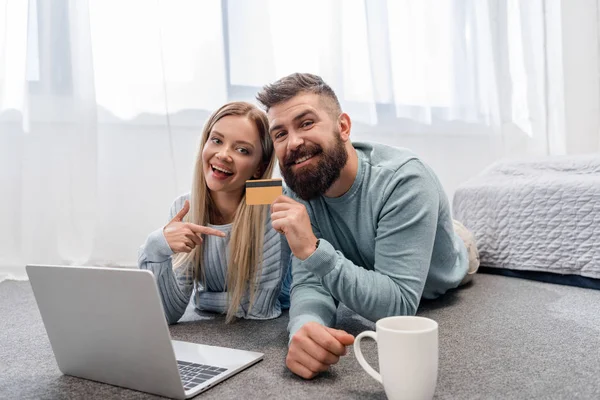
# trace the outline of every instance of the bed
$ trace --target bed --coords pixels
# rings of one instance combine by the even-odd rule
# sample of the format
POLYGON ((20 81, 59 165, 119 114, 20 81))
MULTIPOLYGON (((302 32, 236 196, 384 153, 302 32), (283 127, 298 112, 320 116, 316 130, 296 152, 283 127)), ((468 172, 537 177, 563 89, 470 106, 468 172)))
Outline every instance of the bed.
POLYGON ((493 272, 516 276, 530 277, 581 286, 600 288, 600 155, 550 157, 528 161, 501 161, 492 165, 477 176, 459 187, 453 199, 454 218, 460 221, 475 234, 483 268, 491 268, 493 272), (569 281, 591 283, 591 286, 574 283, 569 281))

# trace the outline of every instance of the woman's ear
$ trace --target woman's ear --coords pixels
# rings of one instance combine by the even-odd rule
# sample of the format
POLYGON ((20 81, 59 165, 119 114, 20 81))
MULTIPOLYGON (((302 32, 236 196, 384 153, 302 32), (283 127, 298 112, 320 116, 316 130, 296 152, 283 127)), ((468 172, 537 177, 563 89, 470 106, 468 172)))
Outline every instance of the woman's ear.
POLYGON ((255 172, 252 177, 255 179, 259 179, 262 175, 262 168, 260 165, 255 172))

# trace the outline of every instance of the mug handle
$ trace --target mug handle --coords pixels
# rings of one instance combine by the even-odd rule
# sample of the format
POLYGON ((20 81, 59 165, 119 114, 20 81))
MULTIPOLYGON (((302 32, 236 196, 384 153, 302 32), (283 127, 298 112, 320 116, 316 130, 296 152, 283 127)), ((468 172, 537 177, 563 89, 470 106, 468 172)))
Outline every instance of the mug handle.
POLYGON ((380 374, 372 368, 364 358, 361 350, 360 345, 361 340, 365 337, 369 337, 377 341, 377 333, 373 331, 364 331, 358 335, 355 339, 354 344, 354 348, 355 356, 357 360, 361 366, 369 375, 382 384, 383 384, 382 379, 380 374))

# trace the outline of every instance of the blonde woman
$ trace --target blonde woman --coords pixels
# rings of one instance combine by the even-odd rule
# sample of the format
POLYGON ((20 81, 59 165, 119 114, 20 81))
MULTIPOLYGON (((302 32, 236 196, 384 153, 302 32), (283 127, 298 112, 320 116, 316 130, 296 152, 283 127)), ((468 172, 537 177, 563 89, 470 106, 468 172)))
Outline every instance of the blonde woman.
POLYGON ((271 178, 274 164, 273 145, 268 132, 268 121, 264 112, 251 104, 243 102, 233 102, 225 105, 213 113, 205 124, 195 165, 191 192, 176 199, 170 209, 169 223, 149 235, 145 244, 140 248, 138 263, 140 268, 151 270, 156 278, 166 317, 169 323, 175 323, 182 317, 193 293, 196 309, 226 314, 228 323, 235 318, 262 319, 277 318, 281 313, 282 303, 289 307, 288 286, 282 283, 286 276, 290 252, 284 237, 272 229, 268 206, 246 206, 245 201, 245 181, 251 179, 271 178))

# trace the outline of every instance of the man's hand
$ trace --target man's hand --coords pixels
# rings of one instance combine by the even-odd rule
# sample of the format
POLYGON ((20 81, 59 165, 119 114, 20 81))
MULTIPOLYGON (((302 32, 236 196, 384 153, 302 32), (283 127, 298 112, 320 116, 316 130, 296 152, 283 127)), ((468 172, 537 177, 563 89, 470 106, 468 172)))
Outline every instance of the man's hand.
POLYGON ((182 222, 185 215, 189 212, 190 206, 189 201, 186 199, 184 206, 172 220, 164 227, 163 231, 168 244, 171 249, 174 253, 182 253, 180 252, 190 253, 196 246, 202 244, 202 234, 215 235, 215 236, 226 237, 225 233, 215 229, 191 223, 186 223, 182 222))
POLYGON ((354 337, 342 330, 338 330, 326 327, 315 322, 308 322, 301 327, 294 335, 291 340, 286 361, 287 367, 294 373, 306 379, 311 379, 319 373, 327 370, 329 366, 338 362, 340 357, 346 354, 346 346, 354 344, 354 337))
POLYGON ((285 235, 291 250, 295 257, 301 260, 308 258, 316 249, 316 245, 317 239, 313 232, 309 216, 304 205, 286 196, 282 195, 277 198, 271 205, 271 218, 273 228, 279 232, 285 235))

